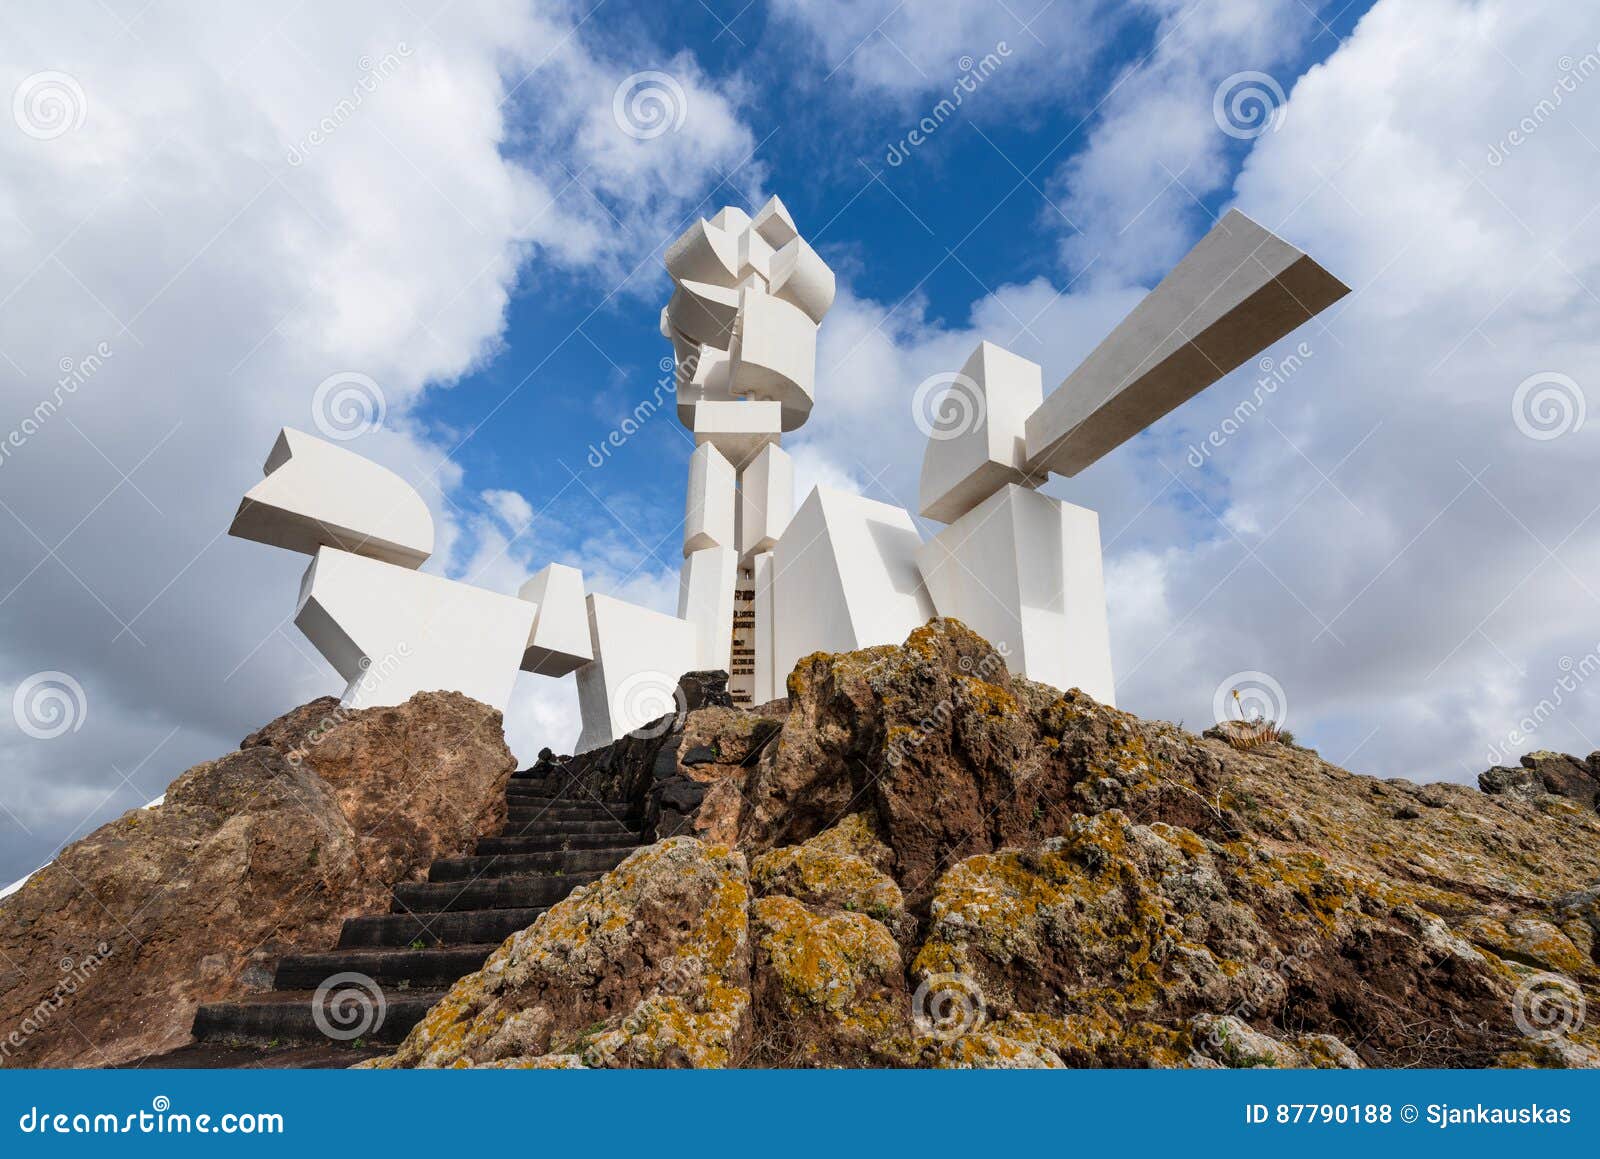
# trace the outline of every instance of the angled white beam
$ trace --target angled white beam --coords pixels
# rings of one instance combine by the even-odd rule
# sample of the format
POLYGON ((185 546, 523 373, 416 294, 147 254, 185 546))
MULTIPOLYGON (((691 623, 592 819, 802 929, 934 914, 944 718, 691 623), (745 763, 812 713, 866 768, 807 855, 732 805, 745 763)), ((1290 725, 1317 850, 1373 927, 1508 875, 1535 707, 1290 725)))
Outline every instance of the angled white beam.
POLYGON ((1307 255, 1234 209, 1215 225, 1026 421, 1028 470, 1073 476, 1348 293, 1350 289, 1307 255))
POLYGON ((734 547, 736 530, 736 470, 712 442, 705 442, 698 445, 691 456, 686 502, 683 553, 686 557, 694 552, 715 547, 734 547))

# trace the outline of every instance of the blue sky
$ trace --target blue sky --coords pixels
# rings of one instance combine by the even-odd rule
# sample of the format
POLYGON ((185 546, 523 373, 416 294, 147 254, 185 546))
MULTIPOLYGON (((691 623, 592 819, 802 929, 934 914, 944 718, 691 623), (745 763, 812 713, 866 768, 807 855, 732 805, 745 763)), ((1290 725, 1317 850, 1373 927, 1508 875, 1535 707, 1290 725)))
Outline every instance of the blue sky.
MULTIPOLYGON (((1600 332, 1600 35, 1583 7, 1554 0, 1029 0, 711 0, 648 6, 618 0, 186 7, 139 0, 21 0, 0 12, 0 177, 0 431, 0 591, 0 808, 0 879, 27 869, 286 709, 341 684, 290 622, 304 558, 224 535, 281 426, 315 430, 318 385, 358 374, 383 394, 383 424, 348 445, 405 475, 431 504, 439 539, 430 569, 504 592, 553 559, 581 566, 591 587, 666 608, 674 601, 688 439, 668 409, 641 424, 597 469, 587 457, 660 382, 661 249, 694 216, 779 194, 840 279, 819 339, 817 409, 789 446, 804 490, 819 481, 911 505, 923 445, 910 410, 919 385, 989 339, 1042 363, 1047 388, 1065 376, 1227 207, 1237 207, 1313 254, 1354 289, 1350 297, 1052 493, 1100 512, 1119 705, 1200 728, 1232 684, 1260 677, 1290 728, 1337 763, 1386 776, 1463 780, 1530 749, 1600 750, 1600 519, 1591 493, 1600 423, 1585 425, 1600 332), (672 123, 656 135, 625 132, 615 98, 649 72, 666 76, 672 123), (898 165, 886 156, 989 53, 996 64, 898 165), (50 679, 69 692, 66 727, 43 727, 23 709, 50 679), (69 367, 94 366, 43 423, 30 420, 69 367), (1241 90, 1265 119, 1236 120, 1241 90)), ((577 737, 573 683, 522 676, 506 719, 521 757, 577 737)))

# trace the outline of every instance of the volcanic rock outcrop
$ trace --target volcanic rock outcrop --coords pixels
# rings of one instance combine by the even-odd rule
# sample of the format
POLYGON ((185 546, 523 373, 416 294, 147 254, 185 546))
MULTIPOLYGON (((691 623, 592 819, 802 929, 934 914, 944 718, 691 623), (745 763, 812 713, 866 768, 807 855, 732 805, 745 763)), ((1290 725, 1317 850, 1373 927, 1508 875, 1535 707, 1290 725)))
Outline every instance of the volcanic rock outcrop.
POLYGON ((1357 776, 1281 742, 1244 750, 1011 676, 986 643, 956 622, 935 620, 899 646, 806 658, 788 679, 789 698, 751 711, 706 706, 580 759, 545 758, 539 769, 562 794, 645 801, 659 842, 551 908, 451 992, 381 1066, 1527 1066, 1600 1066, 1600 838, 1595 808, 1543 779, 1512 794, 1357 776))
POLYGON ((506 781, 516 765, 504 742, 501 714, 456 693, 420 693, 400 707, 345 711, 330 697, 302 706, 250 736, 238 751, 190 769, 172 783, 161 806, 129 812, 72 845, 0 905, 0 1066, 109 1066, 186 1044, 197 1006, 267 988, 275 958, 292 947, 330 943, 344 917, 381 906, 394 883, 415 878, 437 857, 463 852, 479 834, 504 819, 506 781))

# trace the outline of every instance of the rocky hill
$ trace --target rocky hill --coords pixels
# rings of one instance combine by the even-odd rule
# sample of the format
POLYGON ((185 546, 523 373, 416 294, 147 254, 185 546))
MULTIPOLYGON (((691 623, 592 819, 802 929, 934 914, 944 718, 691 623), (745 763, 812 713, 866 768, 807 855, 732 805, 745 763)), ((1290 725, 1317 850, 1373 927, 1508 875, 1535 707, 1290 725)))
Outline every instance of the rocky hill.
MULTIPOLYGON (((641 803, 650 844, 550 908, 450 990, 378 1066, 1600 1066, 1600 835, 1591 762, 1542 753, 1485 774, 1484 788, 1359 777, 1281 742, 1239 748, 1224 734, 1199 736, 1012 676, 985 642, 954 621, 933 621, 901 646, 806 658, 789 678, 789 699, 746 712, 697 687, 690 710, 580 759, 545 757, 534 771, 554 797, 641 803)), ((236 980, 273 945, 326 938, 335 911, 369 903, 377 880, 418 873, 423 854, 406 843, 377 876, 349 871, 289 935, 264 918, 290 911, 280 898, 229 928, 221 954, 236 980)), ((67 940, 38 930, 61 907, 86 931, 88 904, 48 877, 0 906, 0 950, 26 949, 36 969, 67 940)), ((131 968, 115 1003, 160 1006, 165 1043, 173 1041, 205 960, 198 947, 131 968)), ((69 849, 62 867, 146 890, 151 878, 103 830, 89 839, 98 862, 69 849)), ((213 836, 189 845, 196 882, 215 859, 240 897, 263 897, 277 888, 213 836)), ((265 828, 254 807, 210 794, 205 833, 265 828)), ((284 740, 258 772, 261 799, 278 800, 300 750, 284 740)), ((285 861, 305 857, 312 815, 274 805, 285 861)), ((176 942, 209 905, 173 907, 144 942, 176 942)), ((441 849, 465 840, 470 806, 439 836, 421 814, 404 831, 441 849)), ((431 698, 375 711, 405 721, 431 698)), ((25 990, 0 978, 6 1018, 25 990)), ((61 1044, 49 1059, 94 1064, 61 1044)), ((368 861, 334 843, 337 866, 368 861)), ((494 766, 489 743, 471 764, 494 766)))

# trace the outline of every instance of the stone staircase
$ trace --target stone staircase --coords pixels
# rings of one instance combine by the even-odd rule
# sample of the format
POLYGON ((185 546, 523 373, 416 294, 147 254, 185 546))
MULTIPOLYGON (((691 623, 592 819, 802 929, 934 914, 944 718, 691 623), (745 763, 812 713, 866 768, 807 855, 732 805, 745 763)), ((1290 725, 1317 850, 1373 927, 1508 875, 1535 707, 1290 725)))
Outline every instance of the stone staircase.
POLYGON ((275 1065, 265 1058, 280 1051, 287 1065, 318 1065, 306 1059, 308 1048, 328 1065, 347 1065, 353 1056, 379 1054, 378 1045, 398 1044, 455 981, 478 968, 503 941, 578 887, 602 876, 643 843, 643 810, 631 803, 549 795, 547 779, 517 773, 508 784, 508 820, 501 833, 479 839, 472 855, 435 860, 426 881, 395 886, 389 913, 347 918, 334 951, 286 955, 277 964, 272 991, 238 1001, 201 1006, 194 1021, 195 1045, 141 1065, 230 1065, 219 1057, 237 1055, 231 1065, 275 1065), (361 976, 332 987, 317 1010, 317 991, 341 974, 361 976), (338 1005, 341 992, 354 1001, 341 1020, 338 1005), (364 1018, 370 1026, 358 1036, 343 1036, 364 1018), (326 1034, 318 1022, 335 1027, 335 1035, 326 1034), (372 1018, 381 998, 382 1020, 372 1018))

